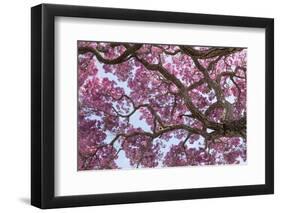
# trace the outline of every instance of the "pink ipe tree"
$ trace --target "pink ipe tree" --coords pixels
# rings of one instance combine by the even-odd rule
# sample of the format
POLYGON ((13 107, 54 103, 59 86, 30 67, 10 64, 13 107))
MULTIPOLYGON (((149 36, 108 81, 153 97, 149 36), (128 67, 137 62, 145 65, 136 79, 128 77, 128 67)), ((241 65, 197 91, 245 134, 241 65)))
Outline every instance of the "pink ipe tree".
POLYGON ((246 163, 246 75, 247 67, 246 48, 222 47, 202 47, 198 46, 104 42, 78 41, 78 170, 144 168, 186 166, 239 164, 246 163))

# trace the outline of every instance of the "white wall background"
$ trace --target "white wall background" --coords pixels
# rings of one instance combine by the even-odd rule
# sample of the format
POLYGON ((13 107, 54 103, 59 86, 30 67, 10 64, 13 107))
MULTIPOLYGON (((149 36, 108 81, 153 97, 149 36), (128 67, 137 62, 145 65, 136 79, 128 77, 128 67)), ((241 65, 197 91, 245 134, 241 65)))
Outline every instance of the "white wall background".
MULTIPOLYGON (((0 92, 1 96, 0 113, 0 163, 1 167, 0 184, 0 212, 39 212, 40 210, 29 205, 30 189, 30 7, 43 2, 35 0, 24 1, 17 0, 7 0, 1 2, 0 22, 1 29, 0 38, 0 52, 1 56, 0 77, 0 92)), ((255 196, 230 198, 208 199, 138 204, 116 205, 96 207, 90 207, 50 210, 50 212, 112 212, 112 211, 125 213, 134 211, 145 212, 153 211, 160 212, 178 211, 181 212, 226 212, 230 213, 235 212, 253 212, 257 211, 262 212, 274 212, 281 207, 281 171, 280 164, 281 160, 280 145, 281 134, 279 128, 281 127, 280 112, 281 104, 280 87, 281 76, 279 71, 281 68, 281 63, 278 59, 281 54, 280 38, 281 36, 281 18, 280 7, 277 0, 255 1, 237 0, 233 1, 217 0, 208 1, 198 0, 189 1, 173 0, 150 1, 144 0, 139 1, 125 0, 81 0, 77 1, 73 0, 56 0, 51 1, 45 0, 44 3, 70 4, 95 6, 116 7, 158 10, 165 10, 187 12, 250 16, 271 17, 275 18, 275 83, 275 129, 276 133, 275 138, 275 195, 255 196)))

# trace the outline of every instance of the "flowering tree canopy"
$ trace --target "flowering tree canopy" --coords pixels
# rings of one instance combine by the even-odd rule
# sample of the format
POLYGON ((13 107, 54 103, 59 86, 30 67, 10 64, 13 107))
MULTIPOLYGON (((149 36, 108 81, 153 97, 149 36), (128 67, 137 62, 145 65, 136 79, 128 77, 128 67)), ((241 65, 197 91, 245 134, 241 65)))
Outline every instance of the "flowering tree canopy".
POLYGON ((222 47, 195 47, 180 45, 138 44, 128 43, 113 43, 78 41, 78 170, 130 168, 162 167, 198 165, 237 164, 246 162, 246 58, 247 48, 222 47), (126 160, 127 166, 123 165, 126 160))

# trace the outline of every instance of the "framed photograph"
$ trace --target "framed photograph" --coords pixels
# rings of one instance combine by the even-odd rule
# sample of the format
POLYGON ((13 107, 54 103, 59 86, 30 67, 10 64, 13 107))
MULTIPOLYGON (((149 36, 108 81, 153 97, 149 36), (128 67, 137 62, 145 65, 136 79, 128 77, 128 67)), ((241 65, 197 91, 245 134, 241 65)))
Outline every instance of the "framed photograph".
POLYGON ((31 28, 32 52, 31 83, 32 107, 31 204, 40 208, 52 208, 190 199, 272 194, 274 189, 274 20, 269 18, 246 17, 108 8, 43 4, 31 8, 31 28))

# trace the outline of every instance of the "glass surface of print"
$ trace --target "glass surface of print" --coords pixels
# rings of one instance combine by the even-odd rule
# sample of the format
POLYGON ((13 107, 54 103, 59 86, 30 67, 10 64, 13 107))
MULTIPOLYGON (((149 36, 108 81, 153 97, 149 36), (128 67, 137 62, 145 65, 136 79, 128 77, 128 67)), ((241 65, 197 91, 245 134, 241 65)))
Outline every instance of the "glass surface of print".
POLYGON ((105 42, 78 41, 78 170, 113 169, 146 168, 155 168, 181 166, 192 166, 238 164, 245 164, 247 160, 246 131, 246 95, 247 49, 239 47, 216 47, 156 44, 144 44, 105 42))

